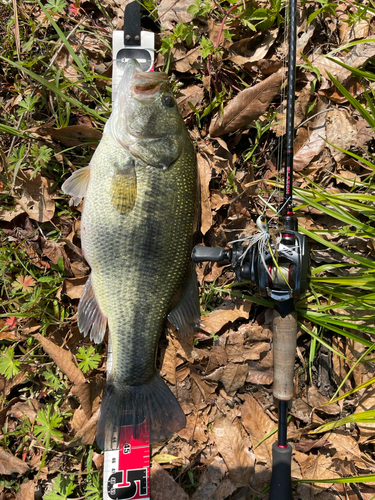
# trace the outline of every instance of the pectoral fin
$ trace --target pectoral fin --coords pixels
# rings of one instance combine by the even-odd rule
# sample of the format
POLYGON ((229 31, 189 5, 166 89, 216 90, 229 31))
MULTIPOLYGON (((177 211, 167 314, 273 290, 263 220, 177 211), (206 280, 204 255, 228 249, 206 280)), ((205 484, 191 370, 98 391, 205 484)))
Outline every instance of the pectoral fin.
POLYGON ((186 340, 191 339, 194 334, 196 329, 200 322, 200 311, 197 279, 195 269, 193 268, 191 277, 189 283, 176 307, 169 313, 168 318, 169 321, 176 326, 181 336, 186 340))
POLYGON ((76 171, 63 183, 62 188, 63 192, 67 194, 72 196, 72 202, 76 207, 86 194, 89 182, 90 176, 90 166, 87 166, 76 171))
POLYGON ((133 209, 137 194, 137 182, 133 159, 128 158, 126 162, 115 164, 115 172, 111 184, 110 190, 111 202, 113 206, 120 214, 125 215, 129 213, 133 209))

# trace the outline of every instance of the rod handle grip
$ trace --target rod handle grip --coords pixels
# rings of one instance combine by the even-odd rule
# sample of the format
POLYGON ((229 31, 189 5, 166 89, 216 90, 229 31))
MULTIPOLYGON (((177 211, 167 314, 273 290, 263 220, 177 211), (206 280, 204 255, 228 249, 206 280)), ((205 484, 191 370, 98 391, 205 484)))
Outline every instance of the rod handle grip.
POLYGON ((288 444, 286 448, 280 448, 275 442, 272 447, 273 464, 272 465, 272 475, 270 489, 269 500, 292 500, 291 462, 292 452, 292 447, 288 444))
POLYGON ((273 394, 276 399, 287 401, 293 399, 294 387, 293 381, 296 350, 297 326, 297 315, 295 311, 288 314, 283 318, 278 311, 274 309, 273 314, 273 347, 274 369, 274 377, 273 394))

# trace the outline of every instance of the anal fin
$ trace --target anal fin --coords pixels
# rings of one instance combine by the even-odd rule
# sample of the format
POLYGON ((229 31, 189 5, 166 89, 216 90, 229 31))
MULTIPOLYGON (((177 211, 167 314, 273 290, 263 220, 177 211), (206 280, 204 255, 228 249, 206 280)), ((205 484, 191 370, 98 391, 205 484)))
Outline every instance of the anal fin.
POLYGON ((107 319, 103 314, 100 309, 94 294, 92 283, 91 274, 86 283, 86 285, 78 306, 78 326, 81 333, 86 337, 90 331, 90 339, 96 343, 102 343, 106 331, 107 319))
POLYGON ((85 196, 87 191, 88 186, 90 177, 90 166, 87 166, 76 171, 63 183, 62 188, 64 193, 72 196, 72 202, 76 207, 85 196))
POLYGON ((168 320, 178 329, 181 336, 184 340, 190 340, 193 336, 200 321, 200 310, 197 279, 196 274, 194 266, 188 286, 184 291, 178 304, 168 315, 168 320))

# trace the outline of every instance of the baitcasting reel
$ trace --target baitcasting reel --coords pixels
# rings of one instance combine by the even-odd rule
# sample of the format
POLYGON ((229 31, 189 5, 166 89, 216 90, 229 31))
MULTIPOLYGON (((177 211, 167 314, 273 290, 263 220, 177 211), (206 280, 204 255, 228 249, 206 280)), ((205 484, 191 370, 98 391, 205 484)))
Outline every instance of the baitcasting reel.
POLYGON ((252 245, 250 249, 240 241, 232 242, 233 249, 226 249, 219 247, 205 247, 198 245, 194 247, 192 254, 193 261, 197 263, 207 261, 218 262, 222 264, 230 263, 234 269, 238 281, 247 280, 257 285, 261 296, 274 299, 277 307, 282 317, 289 313, 291 303, 301 297, 306 291, 308 283, 309 261, 309 248, 305 236, 297 231, 297 219, 293 216, 291 211, 287 215, 279 218, 282 228, 273 242, 273 250, 270 251, 270 245, 252 245), (275 259, 275 253, 277 257, 277 263, 275 259))

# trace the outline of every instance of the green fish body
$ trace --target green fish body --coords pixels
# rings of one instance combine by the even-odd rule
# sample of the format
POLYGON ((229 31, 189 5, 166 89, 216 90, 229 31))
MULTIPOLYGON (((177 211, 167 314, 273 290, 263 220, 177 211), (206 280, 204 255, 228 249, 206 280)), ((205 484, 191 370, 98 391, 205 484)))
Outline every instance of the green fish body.
POLYGON ((78 308, 78 326, 82 332, 96 342, 102 342, 108 324, 112 347, 112 370, 108 378, 102 401, 97 432, 97 444, 103 449, 110 449, 117 440, 120 426, 132 425, 134 429, 148 416, 150 420, 151 442, 162 441, 186 425, 185 416, 175 397, 157 372, 155 366, 158 341, 167 317, 175 324, 183 336, 190 337, 199 321, 199 306, 196 277, 191 261, 192 238, 197 196, 197 172, 195 151, 168 84, 166 75, 161 73, 142 73, 135 60, 127 64, 112 114, 105 127, 103 136, 89 166, 74 173, 63 185, 63 190, 72 195, 76 204, 84 196, 81 227, 83 253, 92 270, 78 308))

